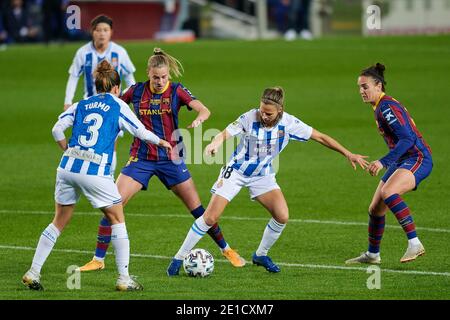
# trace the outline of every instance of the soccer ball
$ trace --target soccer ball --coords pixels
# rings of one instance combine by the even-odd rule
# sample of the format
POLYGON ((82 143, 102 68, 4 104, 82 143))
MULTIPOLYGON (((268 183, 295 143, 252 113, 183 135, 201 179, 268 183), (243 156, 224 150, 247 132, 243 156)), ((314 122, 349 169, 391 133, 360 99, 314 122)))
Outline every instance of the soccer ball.
POLYGON ((214 268, 214 258, 207 250, 197 248, 190 251, 188 255, 184 258, 183 263, 183 267, 185 271, 189 276, 196 277, 204 277, 209 276, 213 272, 214 268))

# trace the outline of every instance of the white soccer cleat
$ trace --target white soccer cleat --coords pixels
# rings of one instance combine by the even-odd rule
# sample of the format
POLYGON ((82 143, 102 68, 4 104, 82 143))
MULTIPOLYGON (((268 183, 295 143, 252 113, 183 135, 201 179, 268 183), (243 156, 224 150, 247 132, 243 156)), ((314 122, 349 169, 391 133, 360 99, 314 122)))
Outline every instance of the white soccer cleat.
POLYGON ((143 286, 132 278, 131 276, 125 276, 121 275, 117 280, 116 285, 116 290, 121 291, 139 291, 143 290, 143 286))
POLYGON ((405 263, 407 262, 414 261, 416 258, 425 254, 425 250, 422 244, 420 242, 418 245, 414 245, 408 246, 408 247, 405 253, 401 259, 400 260, 401 263, 405 263))
POLYGON ((379 264, 381 263, 381 259, 379 255, 373 258, 369 256, 367 252, 364 252, 359 256, 355 258, 349 259, 344 262, 347 264, 379 264))
POLYGON ((44 289, 40 282, 40 274, 36 272, 32 269, 29 269, 24 275, 22 278, 22 283, 30 289, 33 290, 39 291, 43 291, 44 289))

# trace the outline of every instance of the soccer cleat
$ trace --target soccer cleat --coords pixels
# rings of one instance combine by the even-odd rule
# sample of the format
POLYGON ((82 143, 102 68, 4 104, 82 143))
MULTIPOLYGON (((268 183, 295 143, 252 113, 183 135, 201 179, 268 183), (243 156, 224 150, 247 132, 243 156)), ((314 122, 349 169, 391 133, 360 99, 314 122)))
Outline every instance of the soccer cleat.
POLYGON ((22 283, 30 289, 33 290, 39 291, 43 291, 44 289, 40 282, 40 274, 35 272, 33 269, 29 269, 22 278, 22 283))
POLYGON ((179 271, 183 263, 183 260, 178 260, 180 259, 173 258, 167 270, 167 275, 170 276, 174 276, 179 275, 179 271))
POLYGON ((420 243, 417 245, 408 246, 407 250, 406 251, 402 258, 400 260, 401 263, 405 263, 407 262, 414 261, 416 258, 425 254, 425 250, 422 244, 420 243))
POLYGON ((281 271, 279 267, 274 263, 273 262, 270 257, 266 256, 257 256, 255 252, 252 257, 252 260, 253 264, 257 264, 256 265, 265 267, 266 270, 273 273, 277 273, 281 271))
POLYGON ((234 267, 241 267, 245 266, 246 262, 244 258, 243 258, 234 250, 230 248, 229 248, 222 251, 222 255, 227 258, 234 267))
POLYGON ((377 256, 373 258, 369 256, 367 252, 364 252, 359 256, 355 258, 349 259, 345 261, 345 264, 380 264, 381 262, 381 258, 378 254, 377 256))
POLYGON ((120 275, 116 283, 116 290, 121 291, 141 291, 143 290, 143 286, 139 283, 131 276, 126 276, 120 275))
POLYGON ((104 261, 99 261, 94 258, 89 262, 87 263, 83 266, 78 268, 77 271, 83 272, 86 271, 90 271, 101 270, 105 268, 105 264, 104 261))

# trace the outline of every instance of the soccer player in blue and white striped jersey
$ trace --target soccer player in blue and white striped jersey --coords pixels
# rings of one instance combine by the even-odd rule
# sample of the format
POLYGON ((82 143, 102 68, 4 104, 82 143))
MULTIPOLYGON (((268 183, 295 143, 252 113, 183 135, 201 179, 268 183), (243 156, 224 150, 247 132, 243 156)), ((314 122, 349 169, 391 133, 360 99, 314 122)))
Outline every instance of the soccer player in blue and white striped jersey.
POLYGON ((272 217, 266 227, 260 245, 252 257, 253 263, 265 267, 268 272, 280 272, 280 268, 267 255, 269 250, 280 236, 288 220, 288 207, 284 197, 277 183, 272 165, 273 160, 287 145, 290 140, 301 141, 315 140, 323 145, 344 155, 355 169, 357 163, 364 169, 368 164, 364 156, 353 154, 332 138, 314 129, 297 118, 284 111, 284 91, 281 87, 266 88, 261 98, 259 108, 251 110, 241 116, 218 135, 214 139, 206 148, 206 154, 215 154, 224 141, 236 135, 241 135, 240 143, 227 165, 223 167, 216 182, 211 190, 213 194, 205 213, 194 222, 184 242, 169 266, 167 272, 169 276, 177 275, 182 264, 184 258, 209 229, 220 217, 228 203, 238 194, 243 186, 249 189, 251 198, 261 203, 270 213, 272 217))
MULTIPOLYGON (((92 96, 96 94, 96 89, 94 75, 94 71, 99 63, 104 60, 108 61, 114 68, 126 83, 127 87, 135 84, 134 73, 136 70, 125 48, 111 41, 113 30, 113 22, 111 18, 105 15, 100 15, 92 20, 91 25, 92 41, 78 49, 69 70, 69 76, 66 88, 64 106, 64 110, 70 107, 76 90, 79 78, 84 74, 84 99, 92 96)), ((116 154, 114 151, 111 169, 111 175, 114 175, 117 159, 116 154)), ((119 136, 123 135, 122 131, 119 136)))
POLYGON ((79 78, 84 75, 84 99, 96 94, 94 74, 97 64, 104 60, 108 61, 125 81, 128 87, 135 83, 134 73, 136 70, 125 48, 111 41, 113 30, 113 23, 112 19, 104 15, 100 15, 92 20, 91 25, 92 41, 78 49, 69 70, 69 78, 67 84, 64 105, 65 110, 72 105, 72 101, 76 90, 79 78))
POLYGON ((121 197, 111 175, 109 174, 116 137, 120 130, 125 130, 142 140, 158 145, 171 150, 170 144, 146 129, 129 108, 118 96, 120 92, 120 76, 106 60, 99 64, 95 74, 95 84, 99 94, 74 104, 67 110, 61 114, 52 131, 55 140, 64 151, 62 158, 57 170, 55 193, 55 217, 42 234, 38 243, 31 267, 22 278, 22 282, 32 290, 43 290, 40 280, 41 269, 63 229, 69 222, 81 193, 85 195, 94 208, 99 208, 105 215, 112 226, 112 241, 116 256, 116 263, 119 273, 119 277, 116 283, 116 289, 122 291, 141 290, 142 286, 130 277, 128 269, 130 248, 123 210, 121 197), (63 131, 73 126, 71 139, 67 142, 63 131))

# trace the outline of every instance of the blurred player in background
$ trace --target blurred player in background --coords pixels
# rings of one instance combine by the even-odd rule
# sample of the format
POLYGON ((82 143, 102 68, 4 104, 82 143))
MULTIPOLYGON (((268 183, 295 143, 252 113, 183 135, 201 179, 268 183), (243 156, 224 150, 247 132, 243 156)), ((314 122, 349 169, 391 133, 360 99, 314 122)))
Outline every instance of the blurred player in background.
POLYGON ((424 254, 425 250, 417 235, 414 222, 409 207, 400 196, 412 190, 416 190, 421 181, 431 173, 433 165, 430 146, 426 143, 406 109, 395 99, 385 94, 385 87, 386 83, 384 77, 385 66, 379 63, 362 71, 358 79, 359 92, 364 102, 370 104, 373 108, 378 129, 389 149, 389 153, 380 159, 370 163, 368 170, 372 176, 376 176, 383 168, 387 169, 378 185, 369 208, 368 251, 355 258, 347 260, 346 264, 355 264, 362 263, 377 264, 381 263, 380 252, 380 244, 384 232, 386 211, 391 210, 404 230, 408 240, 408 247, 400 262, 404 263, 411 261, 424 254))
POLYGON ((316 130, 284 111, 284 90, 279 87, 265 89, 261 98, 259 108, 251 110, 241 116, 215 137, 205 150, 206 154, 215 154, 224 141, 236 135, 241 135, 240 143, 227 165, 223 167, 216 182, 211 189, 213 194, 205 213, 194 222, 184 242, 166 271, 169 276, 178 275, 184 258, 210 228, 217 223, 221 215, 230 201, 238 194, 242 187, 249 188, 251 198, 261 203, 269 212, 272 216, 264 231, 262 239, 258 248, 252 257, 253 263, 264 267, 267 271, 275 273, 280 272, 280 268, 271 259, 267 254, 270 249, 280 236, 285 227, 289 217, 288 207, 285 198, 276 181, 275 174, 272 167, 272 161, 287 145, 290 140, 301 141, 315 140, 323 145, 344 155, 356 170, 356 163, 364 169, 368 163, 361 155, 353 154, 332 138, 316 130))
MULTIPOLYGON (((91 21, 91 27, 92 41, 78 49, 69 70, 69 77, 66 88, 64 110, 71 106, 80 76, 84 74, 84 99, 96 94, 93 73, 98 63, 105 60, 112 64, 114 68, 125 81, 128 88, 135 83, 134 73, 136 70, 128 55, 127 51, 121 46, 111 41, 113 30, 113 23, 112 19, 104 15, 99 15, 91 21)), ((113 175, 117 163, 116 152, 114 151, 111 174, 113 175)))
MULTIPOLYGON (((206 106, 192 95, 189 90, 180 83, 170 81, 171 76, 180 77, 182 70, 182 66, 178 60, 156 47, 153 54, 149 59, 147 69, 149 81, 137 83, 129 88, 120 98, 127 103, 132 103, 135 113, 145 126, 161 138, 170 142, 175 152, 169 153, 165 149, 146 143, 138 138, 134 139, 130 149, 130 158, 127 164, 122 170, 117 180, 117 185, 125 205, 139 190, 147 190, 148 184, 152 176, 156 175, 165 186, 181 199, 184 204, 195 218, 199 217, 205 212, 190 174, 183 160, 183 150, 177 150, 176 146, 182 145, 182 137, 177 134, 178 124, 178 115, 182 106, 186 105, 189 110, 195 110, 198 114, 196 118, 187 128, 195 128, 210 117, 210 112, 206 106)), ((107 219, 103 218, 100 223, 95 254, 94 258, 79 270, 86 271, 104 269, 104 260, 111 237, 111 228, 107 219)), ((210 235, 220 248, 223 255, 236 267, 244 267, 245 261, 226 242, 218 225, 214 224, 209 231, 210 235)))
POLYGON ((55 140, 61 148, 65 151, 57 170, 55 193, 55 217, 43 232, 38 243, 31 267, 22 278, 22 282, 32 290, 43 290, 40 280, 41 269, 63 229, 69 222, 81 193, 85 195, 94 208, 99 208, 111 224, 113 244, 119 276, 116 283, 116 289, 122 291, 142 290, 142 286, 129 276, 129 262, 130 248, 123 210, 121 197, 110 173, 114 142, 119 131, 123 129, 146 142, 158 145, 170 151, 171 145, 146 129, 129 108, 127 104, 118 98, 120 91, 120 76, 107 61, 103 61, 98 66, 95 73, 95 84, 98 94, 74 104, 61 114, 52 131, 55 140), (71 138, 67 144, 64 132, 68 127, 73 127, 71 138))

